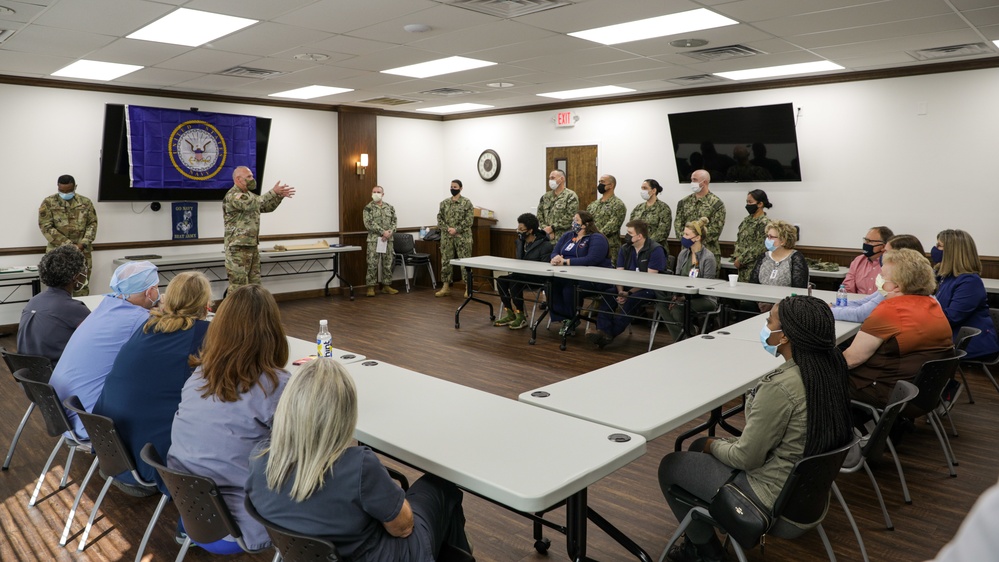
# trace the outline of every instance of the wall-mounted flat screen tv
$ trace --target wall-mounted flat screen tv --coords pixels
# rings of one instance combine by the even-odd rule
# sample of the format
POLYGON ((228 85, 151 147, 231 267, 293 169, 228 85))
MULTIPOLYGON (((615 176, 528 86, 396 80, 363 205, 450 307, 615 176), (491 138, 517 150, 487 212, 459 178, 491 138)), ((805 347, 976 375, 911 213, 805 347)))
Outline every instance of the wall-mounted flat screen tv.
POLYGON ((263 180, 271 122, 269 118, 202 112, 106 104, 98 192, 98 201, 221 201, 232 186, 232 172, 236 166, 248 165, 253 171, 259 187, 254 191, 259 193, 263 180))
POLYGON ((672 114, 668 116, 679 182, 689 182, 691 171, 704 168, 711 174, 711 182, 752 182, 801 181, 801 176, 793 104, 787 103, 774 105, 731 108, 672 114))

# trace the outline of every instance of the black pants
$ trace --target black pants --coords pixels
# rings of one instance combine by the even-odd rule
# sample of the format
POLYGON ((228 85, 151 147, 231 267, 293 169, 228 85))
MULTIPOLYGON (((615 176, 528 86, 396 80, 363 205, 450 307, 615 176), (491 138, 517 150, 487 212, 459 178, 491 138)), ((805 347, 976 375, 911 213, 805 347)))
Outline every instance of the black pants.
POLYGON ((464 529, 465 519, 462 507, 462 492, 453 484, 430 474, 426 474, 410 486, 406 495, 414 514, 414 525, 424 526, 432 537, 434 557, 438 557, 444 544, 448 544, 465 551, 471 551, 464 529))
POLYGON ((498 291, 503 305, 508 309, 524 312, 524 304, 523 293, 526 288, 537 286, 543 283, 543 279, 532 275, 514 273, 508 275, 502 276, 496 279, 498 291))

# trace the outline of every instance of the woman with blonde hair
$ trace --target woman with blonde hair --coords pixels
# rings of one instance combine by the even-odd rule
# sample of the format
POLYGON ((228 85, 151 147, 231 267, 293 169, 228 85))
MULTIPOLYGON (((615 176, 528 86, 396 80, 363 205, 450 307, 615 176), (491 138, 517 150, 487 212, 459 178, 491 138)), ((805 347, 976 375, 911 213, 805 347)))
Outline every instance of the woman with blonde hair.
POLYGON ((981 334, 972 338, 967 347, 967 359, 991 358, 999 352, 999 341, 989 310, 987 293, 980 277, 982 266, 975 242, 969 233, 962 230, 944 230, 937 235, 936 254, 940 256, 937 272, 939 282, 936 297, 946 315, 952 329, 953 337, 956 343, 958 331, 965 326, 981 329, 981 334))
MULTIPOLYGON (((706 216, 685 224, 680 240, 682 248, 678 254, 674 271, 676 275, 686 276, 694 278, 713 279, 717 277, 717 265, 716 256, 701 243, 709 220, 706 216)), ((702 296, 686 297, 677 294, 668 307, 664 304, 659 304, 661 317, 673 319, 671 323, 667 323, 667 327, 674 341, 680 338, 684 319, 683 303, 691 307, 692 312, 699 313, 715 310, 717 303, 713 298, 702 296)))
MULTIPOLYGON (((119 433, 135 459, 138 473, 147 481, 156 481, 163 488, 156 471, 140 459, 139 452, 146 443, 152 443, 161 455, 165 455, 171 446, 171 425, 181 399, 181 390, 194 369, 189 364, 189 357, 198 353, 209 325, 205 319, 212 294, 209 280, 201 272, 182 272, 170 281, 159 308, 152 309, 147 322, 123 345, 116 358, 93 412, 113 419, 119 433)), ((154 491, 141 488, 128 489, 135 482, 130 473, 115 476, 115 482, 127 492, 148 495, 154 491)))
POLYGON ((774 220, 767 223, 764 244, 767 251, 757 261, 750 275, 750 282, 759 284, 803 288, 807 287, 809 280, 809 275, 807 261, 801 253, 794 249, 797 241, 797 231, 794 226, 784 220, 774 220))
POLYGON ((461 504, 462 494, 454 485, 428 474, 419 479, 405 492, 394 482, 375 454, 368 447, 351 445, 358 417, 358 403, 354 383, 348 372, 334 359, 320 358, 307 364, 289 383, 277 407, 270 441, 259 444, 250 457, 250 474, 246 484, 246 493, 256 510, 268 521, 296 532, 329 540, 335 544, 342 556, 356 562, 391 560, 395 562, 434 562, 443 550, 460 551, 470 560, 469 546, 464 530, 464 516, 461 504))
MULTIPOLYGON (((244 507, 244 484, 249 474, 249 455, 255 445, 268 437, 277 403, 291 374, 283 369, 288 362, 288 345, 277 305, 272 295, 259 285, 245 285, 230 293, 222 303, 207 332, 200 355, 190 359, 195 370, 182 389, 179 407, 172 426, 172 442, 167 458, 168 467, 212 478, 218 485, 249 549, 256 550, 267 547, 270 543, 265 529, 248 515, 244 507)), ((200 546, 216 554, 238 553, 242 550, 230 536, 217 542, 200 546)))

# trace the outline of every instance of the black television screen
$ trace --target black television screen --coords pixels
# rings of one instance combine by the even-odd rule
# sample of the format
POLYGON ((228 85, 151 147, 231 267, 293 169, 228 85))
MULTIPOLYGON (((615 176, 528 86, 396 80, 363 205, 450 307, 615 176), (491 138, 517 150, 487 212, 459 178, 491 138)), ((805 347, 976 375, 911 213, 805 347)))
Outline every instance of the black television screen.
POLYGON ((793 105, 786 103, 766 106, 743 107, 670 114, 669 121, 679 181, 689 183, 691 171, 704 168, 711 174, 711 182, 744 182, 801 181, 793 105))
MULTIPOLYGON (((120 104, 106 104, 101 154, 98 196, 98 201, 221 201, 232 184, 216 189, 150 188, 135 188, 131 187, 125 106, 120 104)), ((257 117, 256 122, 256 161, 253 171, 259 187, 254 191, 259 193, 263 180, 271 119, 257 117)))

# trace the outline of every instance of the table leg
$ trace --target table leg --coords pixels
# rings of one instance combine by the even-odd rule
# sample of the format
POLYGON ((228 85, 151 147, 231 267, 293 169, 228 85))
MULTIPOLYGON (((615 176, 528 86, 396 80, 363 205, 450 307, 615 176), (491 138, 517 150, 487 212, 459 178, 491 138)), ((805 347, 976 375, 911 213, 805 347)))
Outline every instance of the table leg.
POLYGON ((551 278, 545 278, 545 293, 547 297, 546 305, 538 316, 534 323, 531 326, 531 337, 529 341, 529 345, 534 345, 536 341, 537 328, 544 319, 550 312, 550 301, 553 283, 551 278))
POLYGON ((578 562, 584 562, 590 560, 586 555, 587 508, 587 490, 584 489, 569 497, 566 501, 566 535, 567 551, 571 560, 578 562))
POLYGON ((684 440, 700 433, 706 430, 713 431, 713 428, 717 425, 721 418, 722 414, 721 407, 719 407, 711 410, 709 417, 707 421, 678 436, 675 442, 675 451, 681 451, 684 440))
POLYGON ((464 267, 467 291, 468 289, 468 296, 457 309, 455 313, 455 328, 460 329, 460 313, 469 302, 474 301, 487 305, 489 308, 489 317, 490 321, 495 321, 495 315, 492 303, 475 297, 474 294, 475 291, 472 282, 473 276, 471 267, 464 267))
POLYGON ((31 281, 32 294, 33 296, 39 294, 41 291, 41 283, 40 278, 36 278, 31 281))
POLYGON ((350 300, 354 300, 354 290, 352 285, 339 274, 339 253, 333 253, 333 265, 332 274, 325 284, 325 296, 329 296, 329 285, 333 280, 334 278, 339 279, 342 285, 346 285, 348 288, 350 300))
POLYGON ((645 562, 652 562, 650 555, 643 549, 612 524, 590 508, 587 508, 587 517, 603 531, 631 553, 637 558, 645 562))

